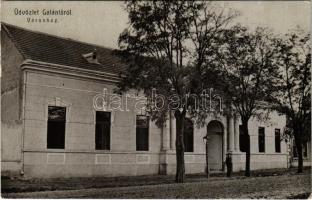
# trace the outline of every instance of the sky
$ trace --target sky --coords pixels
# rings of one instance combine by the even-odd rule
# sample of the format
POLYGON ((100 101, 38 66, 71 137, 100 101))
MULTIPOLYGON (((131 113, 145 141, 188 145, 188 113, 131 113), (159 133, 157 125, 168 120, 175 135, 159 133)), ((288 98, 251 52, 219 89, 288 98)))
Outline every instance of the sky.
MULTIPOLYGON (((118 48, 117 42, 119 34, 127 27, 128 20, 127 13, 124 9, 124 1, 81 1, 77 2, 71 1, 54 1, 50 2, 38 1, 33 2, 13 1, 2 1, 1 10, 1 21, 11 24, 26 28, 59 36, 112 48, 118 48), (27 23, 27 16, 14 15, 14 8, 25 10, 28 9, 72 9, 72 16, 57 16, 58 23, 27 23)), ((310 30, 311 15, 310 14, 310 1, 229 1, 218 1, 217 4, 223 5, 238 10, 241 14, 235 21, 240 23, 253 29, 257 26, 266 26, 270 28, 277 34, 284 33, 288 30, 294 28, 298 25, 305 30, 310 30)), ((47 18, 46 16, 40 15, 32 18, 47 18)))

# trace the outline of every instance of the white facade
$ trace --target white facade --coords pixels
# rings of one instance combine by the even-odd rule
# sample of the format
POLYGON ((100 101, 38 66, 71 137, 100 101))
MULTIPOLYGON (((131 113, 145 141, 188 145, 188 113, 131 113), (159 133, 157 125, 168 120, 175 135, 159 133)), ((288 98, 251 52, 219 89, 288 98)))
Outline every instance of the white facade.
MULTIPOLYGON (((149 146, 148 151, 136 151, 136 129, 135 118, 140 112, 133 110, 133 104, 129 103, 129 111, 112 111, 110 150, 95 150, 95 109, 93 105, 93 99, 96 94, 100 94, 105 87, 108 93, 113 93, 114 84, 68 75, 56 75, 52 72, 43 72, 25 65, 24 70, 25 81, 24 86, 25 90, 24 95, 24 135, 22 143, 23 149, 23 163, 22 170, 26 176, 45 177, 84 176, 109 176, 155 174, 175 174, 175 119, 171 116, 171 121, 167 121, 167 127, 160 129, 154 123, 150 121, 149 136, 149 146), (65 149, 47 149, 47 110, 48 106, 62 106, 66 108, 65 149)), ((233 152, 233 171, 244 170, 245 162, 245 153, 239 151, 239 118, 227 118, 223 116, 213 117, 207 119, 208 127, 194 128, 194 151, 185 153, 186 173, 197 173, 204 172, 205 166, 205 144, 203 138, 208 130, 209 138, 209 161, 211 171, 220 171, 224 170, 225 153, 229 151, 233 152)), ((249 123, 249 128, 251 143, 251 169, 280 168, 287 167, 287 151, 286 144, 281 140, 281 153, 275 153, 274 132, 275 127, 282 130, 285 122, 284 117, 272 114, 272 119, 266 123, 253 120, 249 123), (258 142, 258 126, 265 127, 265 153, 259 153, 258 142)))
MULTIPOLYGON (((94 97, 102 93, 105 87, 107 93, 112 94, 116 84, 120 79, 118 75, 68 66, 28 59, 24 59, 11 41, 4 34, 5 42, 2 46, 7 55, 2 58, 3 64, 2 81, 9 84, 2 88, 2 120, 1 133, 2 173, 9 173, 22 174, 26 177, 61 177, 104 176, 123 176, 153 174, 174 174, 176 170, 175 140, 176 136, 175 120, 173 116, 166 122, 166 126, 162 128, 157 127, 154 122, 149 121, 148 142, 148 149, 144 151, 136 151, 136 117, 142 113, 134 109, 135 103, 133 98, 128 99, 128 110, 111 111, 109 150, 96 150, 95 134, 96 130, 96 109, 94 105, 94 97), (57 106, 66 108, 65 139, 64 148, 58 149, 47 148, 48 112, 48 106, 57 106)), ((230 150, 233 154, 233 171, 244 170, 245 162, 245 152, 240 152, 239 117, 211 116, 206 119, 206 126, 200 127, 194 125, 193 134, 193 152, 185 152, 186 173, 201 173, 205 171, 205 142, 203 138, 208 132, 209 154, 210 171, 225 171, 225 156, 230 150)), ((285 117, 271 112, 271 119, 264 122, 252 119, 249 124, 251 155, 251 170, 273 168, 288 168, 288 152, 286 143, 281 141, 281 152, 275 152, 275 129, 283 130, 285 123, 285 117), (264 138, 265 152, 259 152, 259 127, 264 127, 264 138)), ((122 103, 126 97, 122 96, 122 103)))

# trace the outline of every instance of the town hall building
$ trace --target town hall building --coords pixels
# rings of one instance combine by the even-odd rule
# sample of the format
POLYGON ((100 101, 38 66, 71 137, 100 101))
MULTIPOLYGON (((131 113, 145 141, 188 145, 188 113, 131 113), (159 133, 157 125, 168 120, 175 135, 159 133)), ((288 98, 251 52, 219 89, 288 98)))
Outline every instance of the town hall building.
MULTIPOLYGON (((2 46, 1 107, 1 170, 3 174, 16 174, 28 177, 76 177, 99 176, 125 176, 155 174, 174 174, 176 170, 176 157, 175 153, 176 127, 174 116, 171 114, 164 127, 160 128, 141 110, 132 109, 135 103, 135 97, 128 98, 121 96, 122 101, 127 100, 129 109, 123 110, 104 111, 96 108, 103 95, 113 95, 117 84, 121 79, 120 73, 126 69, 126 65, 110 49, 82 42, 33 31, 7 24, 2 24, 1 38, 2 46)), ((205 142, 204 137, 208 134, 209 152, 208 150, 210 172, 225 171, 225 159, 228 152, 232 152, 233 171, 245 170, 245 154, 244 139, 241 134, 239 117, 235 115, 225 116, 220 114, 219 116, 212 115, 207 118, 207 125, 203 127, 197 127, 191 119, 186 119, 185 138, 185 157, 186 173, 203 173, 205 169, 205 142)), ((268 121, 250 120, 249 129, 251 144, 251 170, 273 168, 289 168, 289 146, 282 138, 282 132, 286 121, 285 117, 272 112, 268 121)))

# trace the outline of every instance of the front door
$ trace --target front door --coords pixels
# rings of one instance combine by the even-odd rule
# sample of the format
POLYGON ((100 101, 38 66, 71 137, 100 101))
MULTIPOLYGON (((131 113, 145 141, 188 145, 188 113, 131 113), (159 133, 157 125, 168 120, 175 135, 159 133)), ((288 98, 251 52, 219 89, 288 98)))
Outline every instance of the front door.
POLYGON ((209 167, 211 171, 221 171, 222 169, 222 134, 215 133, 211 133, 210 135, 209 133, 208 148, 208 159, 209 167))

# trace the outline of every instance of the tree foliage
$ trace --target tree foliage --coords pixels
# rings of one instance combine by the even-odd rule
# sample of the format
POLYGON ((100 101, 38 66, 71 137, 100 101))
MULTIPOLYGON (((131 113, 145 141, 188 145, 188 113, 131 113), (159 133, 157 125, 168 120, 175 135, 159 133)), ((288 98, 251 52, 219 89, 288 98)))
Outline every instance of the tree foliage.
POLYGON ((278 77, 275 78, 278 80, 278 90, 272 95, 273 108, 281 113, 286 115, 287 117, 286 131, 284 133, 289 135, 295 139, 295 141, 298 153, 298 172, 302 172, 303 161, 302 160, 302 143, 311 139, 311 60, 311 47, 310 34, 300 30, 296 30, 289 33, 280 38, 275 40, 276 56, 276 61, 280 68, 280 72, 278 77))
POLYGON ((197 94, 204 88, 209 86, 202 83, 204 79, 211 81, 206 75, 210 75, 207 69, 211 69, 212 62, 210 62, 215 56, 214 50, 217 46, 219 36, 224 28, 233 17, 235 17, 235 13, 225 14, 222 9, 218 12, 213 10, 208 2, 195 1, 126 1, 126 8, 129 18, 129 27, 119 36, 119 46, 129 65, 127 71, 119 85, 120 92, 132 89, 142 90, 148 99, 152 99, 153 91, 157 91, 157 95, 165 97, 163 109, 152 109, 163 103, 161 100, 155 103, 148 100, 149 113, 156 122, 161 126, 168 116, 168 113, 172 111, 176 119, 176 139, 177 165, 176 182, 183 182, 185 177, 184 160, 184 123, 187 110, 194 108, 195 102, 186 97, 194 92, 197 94))
POLYGON ((276 80, 275 78, 278 74, 278 70, 275 59, 275 51, 272 45, 273 43, 273 36, 271 32, 264 28, 258 28, 254 31, 251 31, 240 25, 236 25, 227 31, 224 35, 224 45, 221 46, 218 51, 220 60, 219 61, 223 76, 222 82, 224 94, 228 95, 228 100, 232 105, 233 110, 239 114, 242 122, 242 130, 247 143, 246 156, 246 166, 245 175, 250 177, 250 141, 248 127, 249 119, 253 117, 260 117, 264 112, 264 110, 269 108, 265 102, 269 100, 271 96, 270 94, 276 90, 276 80))

